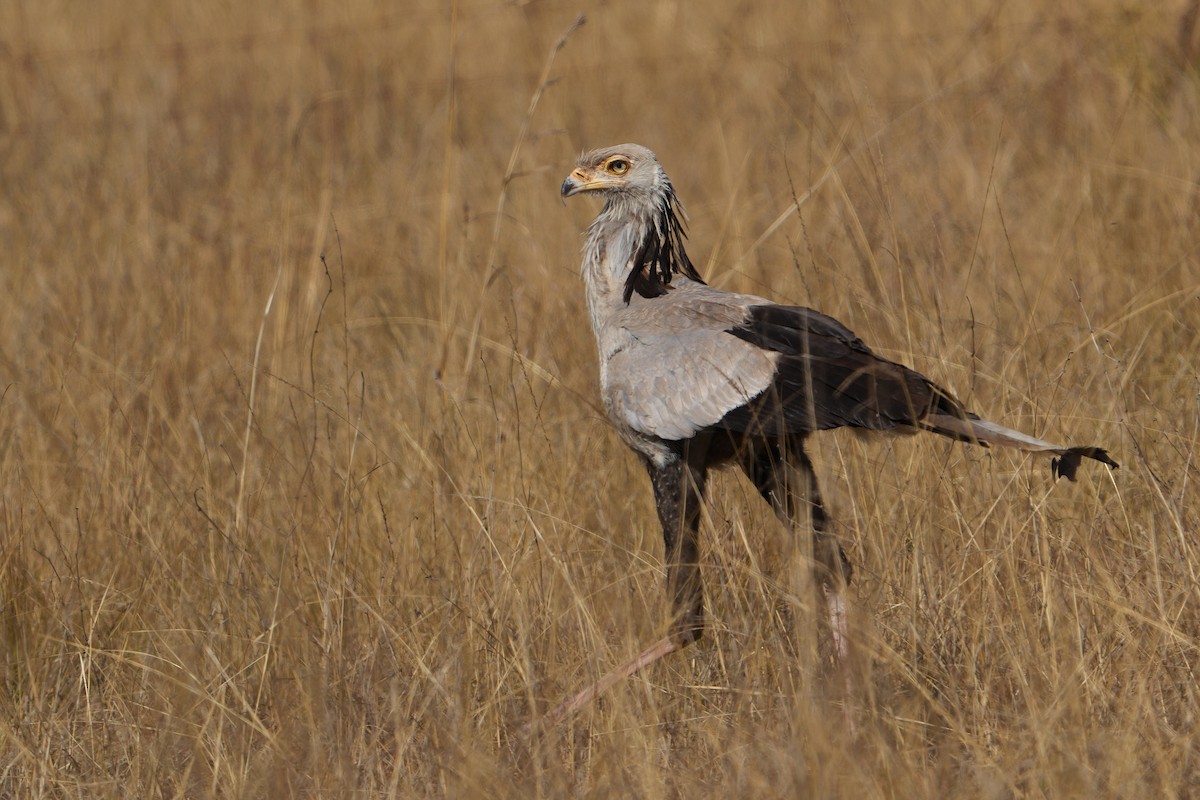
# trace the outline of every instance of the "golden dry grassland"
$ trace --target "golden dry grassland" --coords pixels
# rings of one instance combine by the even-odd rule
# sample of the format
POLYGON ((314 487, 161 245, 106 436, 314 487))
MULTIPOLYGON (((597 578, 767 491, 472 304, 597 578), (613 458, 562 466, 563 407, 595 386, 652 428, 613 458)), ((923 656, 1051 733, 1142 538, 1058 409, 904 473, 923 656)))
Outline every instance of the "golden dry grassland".
POLYGON ((202 2, 18 0, 0 5, 0 574, 0 797, 761 797, 1150 798, 1200 795, 1197 436, 1200 426, 1200 46, 1193 0, 1174 2, 603 2, 202 2), (986 415, 1047 438, 1109 447, 1121 470, 1085 464, 1077 484, 1053 483, 1046 461, 941 440, 824 434, 814 441, 818 472, 856 572, 850 731, 803 554, 740 475, 717 477, 703 536, 711 627, 703 642, 623 683, 571 720, 525 741, 519 727, 665 631, 662 547, 646 476, 605 422, 577 267, 580 232, 597 209, 587 198, 561 206, 556 189, 579 151, 628 140, 656 149, 690 213, 692 258, 712 284, 826 310, 887 356, 916 366, 986 415), (548 57, 582 11, 588 20, 548 57))

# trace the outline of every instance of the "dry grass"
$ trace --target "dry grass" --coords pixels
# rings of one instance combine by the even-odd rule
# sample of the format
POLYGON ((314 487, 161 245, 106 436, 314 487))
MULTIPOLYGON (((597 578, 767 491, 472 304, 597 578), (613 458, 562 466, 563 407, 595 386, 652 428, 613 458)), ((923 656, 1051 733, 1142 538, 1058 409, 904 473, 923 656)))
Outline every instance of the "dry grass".
POLYGON ((1200 627, 1195 456, 1200 419, 1200 83, 1186 3, 918 3, 665 2, 493 3, 201 4, 145 1, 0 5, 0 227, 8 266, 0 275, 0 795, 15 797, 696 797, 1190 797, 1200 782, 1196 674, 1200 627), (858 573, 854 598, 857 739, 843 728, 802 560, 740 477, 719 478, 704 539, 712 631, 702 644, 655 667, 540 739, 517 741, 519 725, 663 632, 661 547, 644 474, 604 423, 576 268, 580 231, 595 210, 587 201, 560 207, 556 189, 579 149, 630 140, 656 149, 691 211, 693 258, 714 284, 816 306, 839 317, 882 352, 923 369, 987 414, 1048 437, 1109 446, 1123 469, 1085 468, 1078 484, 1052 484, 1046 463, 926 438, 862 440, 835 432, 818 440, 818 468, 858 573), (552 45, 582 9, 589 19, 560 52, 532 117, 527 114, 552 45), (802 206, 763 238, 796 197, 802 206))

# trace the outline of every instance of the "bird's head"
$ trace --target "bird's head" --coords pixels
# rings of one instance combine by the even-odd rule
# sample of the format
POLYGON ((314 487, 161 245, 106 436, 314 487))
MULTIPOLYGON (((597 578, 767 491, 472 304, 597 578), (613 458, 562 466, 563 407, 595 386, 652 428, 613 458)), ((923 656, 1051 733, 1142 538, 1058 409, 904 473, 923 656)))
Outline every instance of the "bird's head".
POLYGON ((581 156, 574 169, 562 184, 560 194, 563 199, 584 192, 600 192, 607 200, 619 195, 628 196, 640 196, 646 199, 652 199, 666 191, 670 192, 670 183, 652 151, 642 146, 634 144, 625 144, 592 151, 581 156))
POLYGON ((624 144, 592 151, 581 156, 574 169, 562 184, 560 194, 563 199, 584 192, 598 192, 605 201, 604 208, 590 228, 589 246, 595 246, 595 253, 603 253, 606 237, 612 235, 611 226, 631 226, 629 261, 620 260, 621 270, 631 263, 625 278, 623 297, 627 304, 635 291, 643 297, 655 297, 666 293, 674 275, 681 274, 696 282, 704 283, 688 258, 685 248, 684 212, 671 183, 652 151, 637 144, 624 144))

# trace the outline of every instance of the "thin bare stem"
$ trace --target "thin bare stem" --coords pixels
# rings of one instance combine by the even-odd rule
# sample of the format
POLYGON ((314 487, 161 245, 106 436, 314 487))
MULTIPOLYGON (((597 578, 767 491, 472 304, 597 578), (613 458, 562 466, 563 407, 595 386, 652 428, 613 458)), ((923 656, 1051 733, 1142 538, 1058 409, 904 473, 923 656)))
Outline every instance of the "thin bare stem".
MULTIPOLYGON (((526 114, 523 118, 503 176, 494 214, 493 226, 484 280, 480 284, 481 295, 486 292, 498 271, 496 264, 498 254, 500 234, 507 200, 508 188, 514 178, 521 149, 527 137, 537 107, 544 93, 551 83, 551 73, 555 60, 571 35, 585 23, 585 16, 581 14, 560 36, 551 48, 543 67, 539 82, 530 99, 526 114)), ((473 363, 484 304, 481 296, 480 301, 475 305, 476 310, 464 362, 464 371, 473 363)))
POLYGON ((253 424, 260 356, 266 323, 271 311, 282 274, 282 262, 278 265, 273 285, 265 305, 257 336, 252 367, 246 422, 244 431, 241 463, 239 471, 238 490, 235 505, 235 519, 234 530, 240 532, 244 523, 244 510, 245 486, 249 453, 250 438, 253 424))

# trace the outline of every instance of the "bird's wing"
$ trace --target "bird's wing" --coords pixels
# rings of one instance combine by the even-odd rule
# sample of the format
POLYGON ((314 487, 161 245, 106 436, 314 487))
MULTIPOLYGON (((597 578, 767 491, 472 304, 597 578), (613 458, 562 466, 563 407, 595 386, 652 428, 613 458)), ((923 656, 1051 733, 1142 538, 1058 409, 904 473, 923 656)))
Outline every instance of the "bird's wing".
POLYGON ((604 396, 613 420, 640 433, 668 440, 684 440, 715 424, 732 410, 745 405, 772 384, 779 354, 727 333, 744 319, 751 303, 761 299, 723 292, 684 280, 681 287, 663 296, 647 300, 635 297, 629 307, 613 318, 612 327, 602 335, 604 396))
POLYGON ((1053 473, 1073 480, 1081 458, 1090 458, 1116 469, 1117 465, 1104 449, 1091 446, 1067 446, 1042 440, 988 420, 966 410, 952 394, 915 371, 876 355, 841 323, 812 309, 766 304, 749 307, 746 320, 727 331, 735 337, 779 354, 776 372, 769 387, 746 404, 729 411, 716 426, 731 431, 794 434, 845 426, 878 430, 918 428, 983 446, 994 445, 1056 456, 1052 463, 1053 473))
MULTIPOLYGON (((832 318, 808 308, 775 305, 759 297, 728 293, 689 282, 663 296, 635 301, 614 319, 605 336, 604 394, 612 418, 638 432, 668 440, 683 440, 710 426, 739 433, 794 434, 845 426, 882 430, 922 426, 921 420, 932 412, 951 418, 971 417, 951 395, 916 372, 875 355, 847 328, 832 318)), ((957 431, 946 430, 945 435, 967 438, 957 431)))
POLYGON ((770 386, 775 371, 773 354, 718 331, 692 331, 667 337, 643 336, 638 338, 635 345, 616 354, 609 360, 606 398, 611 412, 618 421, 641 433, 667 440, 683 440, 717 423, 732 410, 743 406, 770 386))
MULTIPOLYGON (((748 307, 746 320, 728 330, 732 337, 777 354, 776 371, 770 386, 751 402, 729 411, 718 427, 742 433, 758 429, 793 434, 846 426, 879 430, 924 426, 923 421, 932 414, 968 419, 972 418, 953 395, 907 367, 877 356, 845 326, 830 317, 808 308, 765 304, 748 307)), ((946 431, 946 435, 964 438, 958 431, 946 431)))

